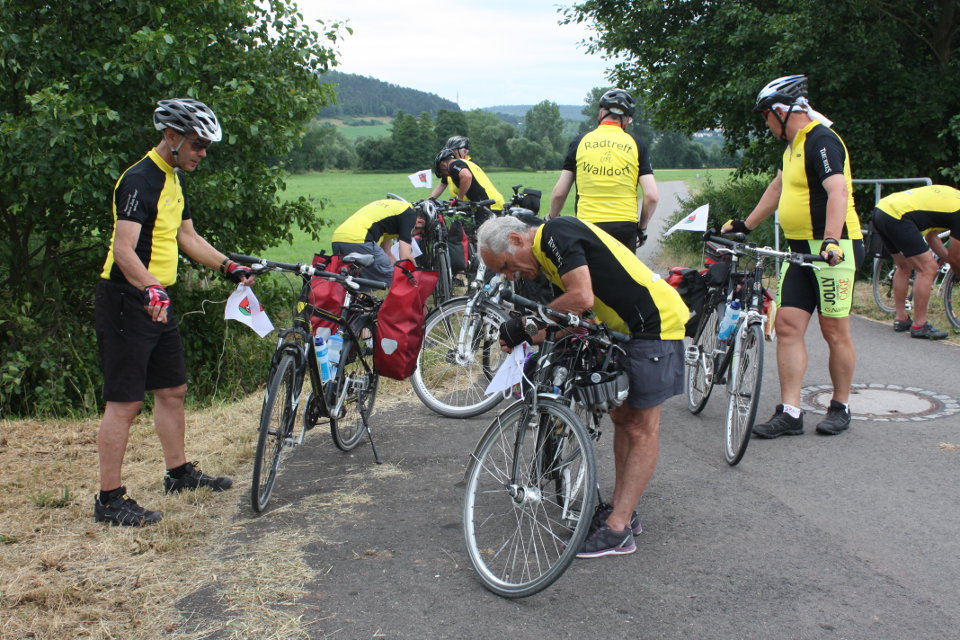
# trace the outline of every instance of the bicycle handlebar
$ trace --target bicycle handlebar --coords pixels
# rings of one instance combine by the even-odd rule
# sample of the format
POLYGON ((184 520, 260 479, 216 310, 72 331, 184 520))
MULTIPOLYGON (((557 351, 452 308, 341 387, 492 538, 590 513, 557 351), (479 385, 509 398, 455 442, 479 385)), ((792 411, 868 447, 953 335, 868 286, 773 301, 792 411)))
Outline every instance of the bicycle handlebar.
MULTIPOLYGON (((747 243, 742 240, 733 240, 708 231, 704 235, 704 242, 714 242, 729 247, 736 252, 746 252, 775 258, 802 265, 814 266, 809 264, 813 262, 827 262, 821 255, 791 252, 786 252, 775 250, 769 247, 760 247, 751 243, 747 243)), ((743 233, 734 235, 744 238, 743 233)))
POLYGON ((255 274, 273 270, 278 271, 286 271, 298 274, 302 276, 311 276, 318 277, 339 282, 345 286, 355 290, 363 286, 378 289, 389 289, 389 284, 381 281, 339 274, 318 269, 310 265, 300 263, 292 264, 273 261, 261 258, 232 253, 227 255, 233 261, 250 265, 255 274))
POLYGON ((628 342, 633 336, 610 329, 603 324, 597 324, 584 321, 576 314, 557 311, 545 305, 526 298, 515 293, 508 285, 501 289, 500 295, 502 300, 512 303, 517 306, 536 311, 543 319, 559 325, 577 328, 585 328, 592 333, 604 332, 616 342, 628 342))

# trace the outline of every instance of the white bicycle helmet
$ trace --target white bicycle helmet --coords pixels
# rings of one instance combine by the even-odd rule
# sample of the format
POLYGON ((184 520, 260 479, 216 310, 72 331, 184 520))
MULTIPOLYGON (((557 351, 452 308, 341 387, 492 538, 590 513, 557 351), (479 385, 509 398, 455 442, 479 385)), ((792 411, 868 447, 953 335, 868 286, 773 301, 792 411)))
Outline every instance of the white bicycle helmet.
POLYGON ((188 99, 174 99, 160 100, 154 112, 154 125, 157 130, 162 131, 167 128, 171 128, 183 134, 194 132, 201 138, 214 142, 219 142, 222 138, 222 131, 218 120, 212 110, 203 103, 196 100, 187 98, 188 99))
POLYGON ((807 78, 803 75, 791 75, 778 78, 767 84, 759 93, 756 99, 754 111, 759 113, 769 109, 773 104, 780 103, 791 107, 798 98, 807 96, 807 78))

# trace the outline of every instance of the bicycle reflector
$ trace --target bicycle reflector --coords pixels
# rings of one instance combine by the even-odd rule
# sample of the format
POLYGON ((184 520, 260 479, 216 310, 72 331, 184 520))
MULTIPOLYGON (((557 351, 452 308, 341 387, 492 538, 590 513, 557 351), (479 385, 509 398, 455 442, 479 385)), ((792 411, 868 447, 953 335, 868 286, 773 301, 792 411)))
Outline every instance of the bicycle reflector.
POLYGON ((574 382, 572 390, 572 395, 575 401, 586 406, 591 410, 608 412, 626 400, 628 393, 628 377, 626 371, 596 371, 579 375, 574 382))

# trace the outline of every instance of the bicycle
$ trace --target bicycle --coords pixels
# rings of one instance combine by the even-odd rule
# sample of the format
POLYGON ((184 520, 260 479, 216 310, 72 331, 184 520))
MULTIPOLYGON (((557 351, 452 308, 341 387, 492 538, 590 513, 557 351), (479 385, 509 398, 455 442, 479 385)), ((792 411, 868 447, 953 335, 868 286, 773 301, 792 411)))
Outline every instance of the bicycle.
MULTIPOLYGON (((277 345, 271 360, 261 412, 252 478, 251 503, 253 510, 259 513, 266 507, 272 494, 284 452, 303 444, 306 435, 323 417, 328 419, 333 443, 343 451, 352 450, 367 434, 376 463, 380 463, 369 422, 375 401, 379 378, 372 360, 372 345, 376 335, 376 318, 382 300, 360 288, 385 289, 390 285, 384 282, 357 277, 351 272, 333 273, 305 264, 287 264, 249 256, 230 254, 231 260, 250 265, 254 274, 278 271, 297 274, 303 282, 296 304, 292 326, 278 330, 277 345), (336 368, 328 382, 323 382, 315 353, 310 320, 312 314, 337 324, 344 338, 336 368), (348 292, 341 310, 332 311, 311 305, 311 280, 315 277, 336 281, 348 292), (308 375, 311 389, 305 402, 302 422, 297 429, 296 421, 303 385, 308 375)), ((373 255, 349 254, 341 258, 351 269, 372 263, 373 255)))
MULTIPOLYGON (((820 255, 784 252, 721 237, 710 232, 704 235, 705 251, 728 258, 709 266, 710 281, 703 310, 692 341, 685 349, 687 407, 693 415, 699 414, 706 405, 715 384, 727 384, 727 405, 724 436, 724 459, 731 466, 738 464, 744 456, 755 420, 760 398, 764 350, 764 329, 768 319, 764 306, 765 294, 763 283, 764 269, 768 258, 817 269, 811 262, 824 262, 820 255), (727 303, 738 300, 742 309, 731 339, 719 340, 718 331, 727 303), (737 270, 739 263, 746 255, 755 258, 754 269, 737 270)), ((742 234, 734 234, 742 240, 742 234)))
POLYGON ((627 392, 627 374, 620 369, 626 357, 622 346, 631 336, 612 331, 604 325, 585 322, 575 315, 560 313, 502 289, 500 295, 518 307, 533 310, 535 320, 528 320, 528 334, 544 326, 547 335, 539 349, 535 366, 528 366, 524 397, 504 409, 490 424, 470 458, 464 479, 463 532, 469 560, 486 588, 502 597, 515 598, 530 596, 548 587, 563 574, 580 550, 589 531, 596 506, 600 501, 592 440, 600 433, 584 425, 571 407, 577 405, 604 413, 625 399, 627 392), (559 334, 572 328, 577 333, 559 334))
MULTIPOLYGON (((896 312, 893 293, 893 279, 898 267, 892 257, 885 251, 881 255, 874 257, 871 281, 874 300, 880 310, 891 315, 896 312)), ((960 311, 953 306, 954 290, 960 290, 960 282, 950 267, 941 257, 937 256, 939 270, 933 281, 933 290, 937 291, 942 300, 945 314, 949 322, 954 329, 960 329, 960 311)), ((913 297, 913 277, 911 276, 909 285, 910 290, 906 299, 906 306, 908 313, 911 309, 913 297)), ((949 239, 950 232, 946 231, 939 234, 939 238, 946 243, 949 239)))

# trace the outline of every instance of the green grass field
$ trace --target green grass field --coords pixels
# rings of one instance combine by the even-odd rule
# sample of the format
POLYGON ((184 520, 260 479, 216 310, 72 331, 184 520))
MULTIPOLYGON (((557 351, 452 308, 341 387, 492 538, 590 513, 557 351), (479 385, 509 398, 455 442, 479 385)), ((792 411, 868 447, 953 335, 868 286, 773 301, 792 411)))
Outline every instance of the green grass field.
MULTIPOLYGON (((283 262, 308 262, 320 248, 329 251, 331 231, 346 218, 367 203, 393 193, 412 202, 429 196, 429 190, 414 188, 405 173, 360 173, 331 171, 290 176, 287 180, 285 194, 288 198, 307 197, 325 204, 317 215, 331 220, 331 225, 323 230, 319 246, 304 232, 294 229, 294 241, 290 244, 283 244, 264 252, 264 257, 283 262)), ((560 171, 529 172, 521 171, 494 171, 489 172, 490 178, 507 199, 513 194, 512 185, 542 190, 541 214, 545 214, 549 207, 549 197, 560 171)), ((691 189, 708 177, 715 181, 725 180, 732 170, 724 169, 706 170, 657 170, 656 175, 658 181, 683 180, 691 189)), ((573 214, 573 196, 568 199, 563 213, 573 214)))
POLYGON ((343 120, 329 118, 319 119, 321 123, 333 124, 343 136, 352 142, 356 142, 360 138, 364 137, 371 138, 375 138, 389 136, 392 130, 392 119, 370 116, 358 118, 364 120, 378 120, 382 123, 375 125, 366 125, 352 126, 345 124, 343 120))

